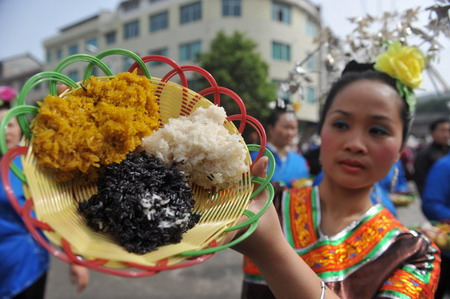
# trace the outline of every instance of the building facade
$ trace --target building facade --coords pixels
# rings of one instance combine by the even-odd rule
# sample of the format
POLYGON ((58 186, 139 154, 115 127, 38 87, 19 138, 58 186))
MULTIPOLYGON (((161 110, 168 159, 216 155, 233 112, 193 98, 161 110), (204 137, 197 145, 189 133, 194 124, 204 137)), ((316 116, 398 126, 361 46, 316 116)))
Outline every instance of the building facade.
MULTIPOLYGON (((318 119, 318 96, 323 84, 320 79, 321 58, 313 39, 319 34, 321 24, 320 9, 307 0, 128 0, 121 3, 115 11, 101 11, 96 15, 61 29, 58 35, 43 41, 47 56, 45 68, 50 71, 62 60, 68 56, 79 53, 94 54, 112 48, 122 48, 130 50, 141 56, 155 54, 167 56, 181 65, 197 65, 196 53, 208 51, 210 43, 221 29, 228 34, 238 31, 242 32, 258 44, 258 50, 263 58, 269 65, 270 79, 279 83, 287 80, 290 72, 294 71, 300 60, 305 62, 301 65, 308 73, 311 80, 303 87, 302 92, 289 95, 292 101, 297 101, 302 95, 299 119, 314 122, 318 119)), ((133 62, 130 58, 117 55, 103 59, 115 73, 127 70, 133 62)), ((63 72, 76 81, 82 80, 85 65, 79 63, 68 66, 63 72)), ((160 77, 167 73, 171 68, 164 64, 153 63, 148 66, 153 76, 160 77)))
MULTIPOLYGON (((44 64, 30 54, 22 54, 0 60, 0 86, 10 86, 19 92, 27 80, 34 75, 44 70, 44 64)), ((33 106, 38 100, 42 100, 47 95, 48 91, 43 85, 37 85, 30 90, 26 98, 26 103, 33 106)))

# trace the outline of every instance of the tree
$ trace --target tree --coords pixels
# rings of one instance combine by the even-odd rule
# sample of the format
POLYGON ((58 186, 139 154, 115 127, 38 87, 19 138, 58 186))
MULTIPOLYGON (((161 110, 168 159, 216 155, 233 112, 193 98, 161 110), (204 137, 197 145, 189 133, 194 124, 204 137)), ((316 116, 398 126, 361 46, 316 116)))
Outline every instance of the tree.
MULTIPOLYGON (((256 50, 258 44, 240 32, 236 31, 228 37, 223 31, 219 31, 217 35, 211 43, 209 51, 199 55, 200 66, 209 72, 216 80, 219 86, 229 88, 240 96, 246 105, 247 113, 260 120, 268 116, 270 110, 268 103, 275 100, 276 94, 276 86, 268 80, 269 68, 267 64, 256 50)), ((230 98, 221 97, 221 104, 226 110, 228 115, 236 114, 240 111, 230 98)))

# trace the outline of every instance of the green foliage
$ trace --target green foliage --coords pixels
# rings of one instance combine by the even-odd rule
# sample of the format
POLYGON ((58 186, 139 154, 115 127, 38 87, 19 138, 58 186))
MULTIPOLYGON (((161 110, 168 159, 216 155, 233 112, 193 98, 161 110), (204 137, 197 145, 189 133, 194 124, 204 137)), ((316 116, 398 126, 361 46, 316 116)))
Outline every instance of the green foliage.
MULTIPOLYGON (((268 64, 264 61, 256 50, 257 44, 242 33, 237 31, 229 36, 222 31, 220 31, 211 43, 209 52, 205 52, 199 56, 200 66, 209 72, 216 80, 219 86, 229 88, 241 97, 245 104, 249 114, 259 119, 267 117, 270 112, 268 103, 276 99, 276 88, 274 84, 269 81, 269 69, 268 64)), ((237 105, 229 98, 222 96, 221 103, 225 108, 228 115, 239 113, 237 105)))

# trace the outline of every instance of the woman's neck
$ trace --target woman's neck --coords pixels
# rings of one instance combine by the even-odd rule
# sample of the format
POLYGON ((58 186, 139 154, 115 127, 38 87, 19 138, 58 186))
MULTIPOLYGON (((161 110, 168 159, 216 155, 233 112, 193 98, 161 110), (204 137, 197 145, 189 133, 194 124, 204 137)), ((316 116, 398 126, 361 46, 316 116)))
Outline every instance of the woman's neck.
POLYGON ((287 146, 281 146, 277 145, 270 141, 269 140, 270 145, 274 148, 279 155, 285 156, 287 155, 289 151, 289 147, 287 146))
POLYGON ((358 189, 348 189, 334 183, 328 178, 324 177, 324 179, 319 186, 319 192, 321 203, 321 221, 320 225, 323 232, 328 236, 332 236, 338 233, 358 218, 373 206, 370 199, 371 186, 358 189))

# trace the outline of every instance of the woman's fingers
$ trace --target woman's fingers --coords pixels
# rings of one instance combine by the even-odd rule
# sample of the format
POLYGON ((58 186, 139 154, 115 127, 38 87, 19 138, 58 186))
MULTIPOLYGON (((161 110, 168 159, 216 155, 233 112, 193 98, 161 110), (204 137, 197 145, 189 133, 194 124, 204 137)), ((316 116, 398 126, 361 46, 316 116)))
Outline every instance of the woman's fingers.
POLYGON ((253 164, 252 170, 251 172, 252 176, 256 176, 264 178, 266 178, 267 174, 268 158, 264 156, 257 161, 257 162, 253 164))

